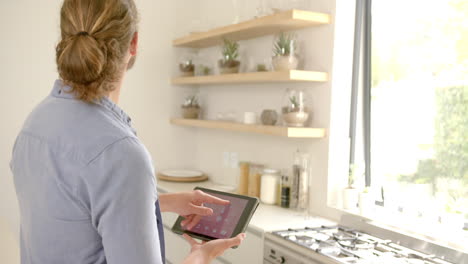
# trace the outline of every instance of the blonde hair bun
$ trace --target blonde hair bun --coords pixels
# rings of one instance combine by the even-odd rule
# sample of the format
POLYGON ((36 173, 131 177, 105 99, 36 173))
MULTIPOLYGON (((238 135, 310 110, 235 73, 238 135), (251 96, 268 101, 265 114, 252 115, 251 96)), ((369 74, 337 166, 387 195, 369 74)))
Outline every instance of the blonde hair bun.
POLYGON ((134 35, 137 31, 138 13, 133 0, 64 0, 61 8, 60 21, 61 39, 56 48, 56 60, 58 72, 64 83, 70 87, 76 98, 86 102, 95 102, 112 91, 126 69, 126 63, 125 59, 134 35))
POLYGON ((57 63, 59 74, 63 79, 76 84, 88 85, 99 79, 105 67, 106 61, 106 48, 99 44, 97 40, 88 34, 77 34, 60 42, 57 47, 57 63))

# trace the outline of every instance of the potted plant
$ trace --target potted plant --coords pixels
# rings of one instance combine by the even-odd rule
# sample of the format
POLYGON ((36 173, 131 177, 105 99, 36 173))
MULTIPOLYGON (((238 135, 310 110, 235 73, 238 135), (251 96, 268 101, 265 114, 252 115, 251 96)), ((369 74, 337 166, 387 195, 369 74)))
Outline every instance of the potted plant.
POLYGON ((238 73, 239 71, 240 62, 238 59, 237 61, 239 44, 237 42, 228 40, 229 39, 224 39, 224 43, 222 49, 222 58, 218 62, 220 73, 223 74, 238 73))
POLYGON ((200 76, 207 76, 211 74, 212 72, 212 68, 208 66, 203 64, 200 64, 195 67, 195 75, 200 76))
POLYGON ((354 186, 355 177, 357 173, 357 167, 355 164, 351 164, 349 173, 348 178, 348 185, 343 191, 343 208, 348 210, 352 210, 356 208, 358 201, 358 191, 354 186))
POLYGON ((201 107, 199 105, 197 97, 194 95, 190 96, 188 96, 185 100, 182 106, 182 112, 183 118, 190 119, 198 119, 200 116, 201 107))
POLYGON ((267 66, 264 64, 260 63, 258 64, 257 65, 257 72, 264 72, 268 71, 267 66))
POLYGON ((273 67, 275 71, 284 71, 297 69, 298 63, 298 59, 296 55, 296 41, 293 34, 288 35, 283 33, 281 33, 276 39, 274 46, 274 55, 272 61, 273 67))
POLYGON ((181 73, 181 75, 185 77, 188 76, 194 76, 195 65, 193 63, 191 59, 189 60, 185 60, 179 63, 179 69, 181 73))
POLYGON ((305 104, 305 95, 303 91, 299 90, 288 90, 286 94, 285 104, 282 108, 282 117, 284 121, 285 125, 289 126, 298 127, 303 127, 309 118, 309 111, 305 104))

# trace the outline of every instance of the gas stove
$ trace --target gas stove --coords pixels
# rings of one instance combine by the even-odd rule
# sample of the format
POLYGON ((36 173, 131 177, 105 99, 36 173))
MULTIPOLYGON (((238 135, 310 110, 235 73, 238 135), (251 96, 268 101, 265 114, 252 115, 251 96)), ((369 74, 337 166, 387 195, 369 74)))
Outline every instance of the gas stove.
MULTIPOLYGON (((273 232, 273 235, 281 239, 286 240, 300 246, 313 254, 321 255, 331 259, 329 263, 352 264, 374 264, 372 263, 386 264, 453 264, 433 255, 425 254, 399 245, 389 240, 382 239, 362 232, 340 226, 321 226, 321 227, 297 229, 290 229, 283 231, 273 232)), ((266 253, 265 260, 269 258, 274 260, 269 263, 322 263, 325 258, 315 262, 305 260, 295 261, 290 257, 280 256, 276 256, 276 251, 272 248, 266 253)))

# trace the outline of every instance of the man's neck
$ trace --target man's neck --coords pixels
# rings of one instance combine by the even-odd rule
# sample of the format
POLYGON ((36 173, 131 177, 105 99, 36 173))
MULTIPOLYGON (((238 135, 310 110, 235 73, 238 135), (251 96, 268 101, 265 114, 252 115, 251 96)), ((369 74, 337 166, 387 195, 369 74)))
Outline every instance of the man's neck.
POLYGON ((111 91, 108 95, 109 99, 116 104, 120 103, 119 102, 120 95, 121 91, 121 86, 122 88, 123 80, 125 75, 124 73, 117 83, 116 84, 115 89, 111 91))

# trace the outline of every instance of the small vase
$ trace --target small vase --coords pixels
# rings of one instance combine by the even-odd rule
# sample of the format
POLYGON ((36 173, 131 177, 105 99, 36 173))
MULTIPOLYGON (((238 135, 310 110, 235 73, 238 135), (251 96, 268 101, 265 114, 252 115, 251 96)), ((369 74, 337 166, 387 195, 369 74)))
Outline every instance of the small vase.
POLYGON ((284 71, 293 70, 297 69, 298 64, 298 60, 296 56, 292 55, 288 55, 284 56, 273 56, 272 61, 273 67, 275 71, 284 71))
POLYGON ((261 116, 261 121, 263 125, 268 125, 272 126, 275 125, 278 119, 278 115, 276 111, 274 110, 266 109, 268 110, 263 110, 261 116))
POLYGON ((198 107, 182 107, 182 114, 183 118, 188 119, 198 119, 200 116, 200 108, 198 107))

